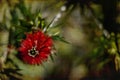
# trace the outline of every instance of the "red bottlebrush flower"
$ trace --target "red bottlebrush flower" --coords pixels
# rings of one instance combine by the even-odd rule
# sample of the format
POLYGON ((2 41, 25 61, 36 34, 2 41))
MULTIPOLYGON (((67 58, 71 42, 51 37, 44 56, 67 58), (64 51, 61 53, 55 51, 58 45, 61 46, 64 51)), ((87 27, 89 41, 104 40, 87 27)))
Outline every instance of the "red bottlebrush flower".
POLYGON ((29 64, 41 64, 41 62, 47 59, 49 54, 50 54, 52 45, 53 45, 51 37, 49 37, 49 36, 44 34, 44 33, 40 31, 38 31, 31 33, 27 34, 26 39, 23 40, 21 44, 21 47, 19 49, 20 54, 23 61, 29 64))

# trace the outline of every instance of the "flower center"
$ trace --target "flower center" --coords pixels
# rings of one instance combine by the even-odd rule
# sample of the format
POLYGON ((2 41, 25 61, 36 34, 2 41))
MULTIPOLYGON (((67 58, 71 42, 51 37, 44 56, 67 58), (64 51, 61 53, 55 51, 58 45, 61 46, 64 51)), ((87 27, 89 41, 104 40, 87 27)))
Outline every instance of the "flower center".
POLYGON ((38 54, 40 53, 36 50, 36 46, 34 47, 33 47, 29 50, 28 51, 28 55, 34 57, 38 54))

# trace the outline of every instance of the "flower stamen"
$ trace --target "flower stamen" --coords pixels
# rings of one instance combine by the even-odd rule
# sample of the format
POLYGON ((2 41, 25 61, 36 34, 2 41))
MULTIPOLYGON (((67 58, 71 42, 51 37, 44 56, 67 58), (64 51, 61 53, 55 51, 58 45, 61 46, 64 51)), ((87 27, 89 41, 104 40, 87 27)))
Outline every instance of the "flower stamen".
POLYGON ((38 54, 40 53, 36 50, 36 47, 32 47, 29 51, 28 49, 28 55, 34 57, 38 54))

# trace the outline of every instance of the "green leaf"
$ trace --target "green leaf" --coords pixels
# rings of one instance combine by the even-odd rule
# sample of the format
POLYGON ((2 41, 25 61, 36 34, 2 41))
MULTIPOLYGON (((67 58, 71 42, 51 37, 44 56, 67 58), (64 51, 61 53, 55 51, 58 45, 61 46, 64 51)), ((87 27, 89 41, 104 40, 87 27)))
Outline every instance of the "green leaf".
POLYGON ((47 30, 51 27, 50 26, 53 22, 55 18, 53 19, 52 20, 43 30, 44 32, 49 31, 47 30))
POLYGON ((50 57, 53 62, 54 60, 53 54, 50 54, 50 57))
POLYGON ((22 27, 26 28, 31 29, 32 25, 33 26, 30 22, 23 20, 19 20, 21 27, 22 27))
POLYGON ((52 35, 53 40, 58 40, 69 44, 69 42, 64 39, 64 37, 57 35, 53 36, 52 35))

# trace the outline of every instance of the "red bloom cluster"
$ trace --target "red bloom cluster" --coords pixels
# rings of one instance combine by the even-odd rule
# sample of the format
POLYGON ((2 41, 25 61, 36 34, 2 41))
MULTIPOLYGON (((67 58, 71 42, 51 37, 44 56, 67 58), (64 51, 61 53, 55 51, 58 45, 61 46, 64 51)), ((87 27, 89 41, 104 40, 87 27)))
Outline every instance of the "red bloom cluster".
POLYGON ((40 31, 36 31, 38 32, 35 32, 27 34, 26 39, 23 40, 21 44, 21 47, 19 49, 20 54, 24 62, 25 62, 29 64, 41 64, 41 62, 47 59, 49 54, 50 54, 52 45, 53 45, 51 37, 50 37, 47 35, 46 35, 40 31))

